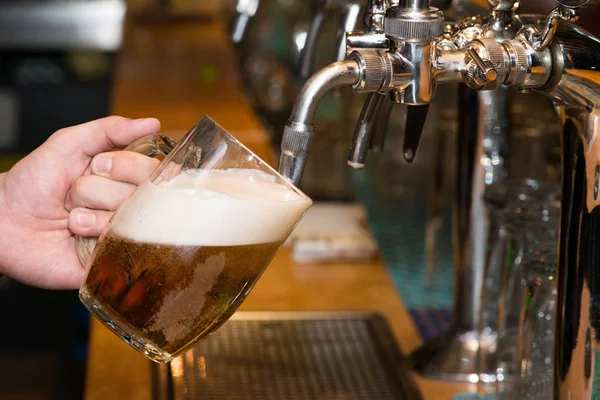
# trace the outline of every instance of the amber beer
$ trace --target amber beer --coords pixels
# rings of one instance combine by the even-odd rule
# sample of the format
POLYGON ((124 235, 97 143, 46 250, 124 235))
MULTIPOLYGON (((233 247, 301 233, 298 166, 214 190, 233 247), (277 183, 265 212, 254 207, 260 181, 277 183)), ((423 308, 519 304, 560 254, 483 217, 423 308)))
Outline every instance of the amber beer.
POLYGON ((231 316, 249 293, 257 279, 310 204, 310 200, 274 181, 272 177, 258 170, 206 170, 187 171, 167 182, 143 184, 113 218, 110 228, 97 247, 82 293, 90 303, 101 308, 95 314, 106 315, 105 324, 131 328, 130 343, 157 361, 167 361, 189 348, 198 340, 217 328, 231 316))

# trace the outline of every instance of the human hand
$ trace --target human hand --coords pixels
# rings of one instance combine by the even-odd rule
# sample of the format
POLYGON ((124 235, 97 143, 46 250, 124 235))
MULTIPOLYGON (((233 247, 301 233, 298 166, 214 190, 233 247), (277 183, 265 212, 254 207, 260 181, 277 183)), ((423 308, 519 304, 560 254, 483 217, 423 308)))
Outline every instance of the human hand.
POLYGON ((161 124, 155 119, 132 120, 120 117, 108 117, 57 131, 42 145, 19 162, 6 173, 0 175, 0 267, 0 272, 28 285, 51 289, 75 289, 80 287, 85 273, 76 253, 75 235, 88 236, 98 236, 114 211, 133 191, 137 185, 147 179, 158 164, 157 160, 135 153, 126 151, 112 152, 114 148, 123 148, 142 136, 158 133, 161 124))

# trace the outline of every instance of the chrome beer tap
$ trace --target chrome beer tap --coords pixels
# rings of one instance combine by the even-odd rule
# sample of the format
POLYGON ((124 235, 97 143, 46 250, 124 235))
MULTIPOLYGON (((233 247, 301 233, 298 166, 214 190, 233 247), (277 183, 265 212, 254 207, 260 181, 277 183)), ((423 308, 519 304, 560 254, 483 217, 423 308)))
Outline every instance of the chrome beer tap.
MULTIPOLYGON (((558 319, 556 335, 556 394, 559 399, 594 399, 600 392, 600 369, 595 367, 600 358, 600 253, 597 249, 600 244, 600 146, 597 138, 600 133, 600 41, 574 24, 580 3, 561 3, 545 19, 538 16, 519 16, 514 13, 514 3, 497 3, 487 19, 482 19, 481 32, 473 35, 473 26, 464 25, 462 34, 452 36, 443 32, 444 22, 441 12, 429 6, 426 0, 403 0, 397 5, 387 9, 384 22, 384 33, 391 43, 388 49, 361 48, 353 50, 344 61, 334 63, 320 70, 304 86, 285 129, 279 171, 295 184, 300 181, 312 139, 313 119, 318 102, 326 91, 339 86, 349 86, 358 92, 385 93, 395 102, 418 106, 430 104, 436 84, 465 83, 469 88, 492 95, 504 85, 524 91, 534 90, 551 98, 564 124, 562 138, 562 177, 563 199, 560 227, 558 271, 558 319), (495 31, 506 32, 507 23, 514 24, 513 33, 504 37, 490 33, 495 31)), ((420 132, 407 132, 403 152, 412 151, 414 158, 419 142, 420 132)), ((491 98, 487 104, 495 109, 505 103, 500 95, 496 102, 491 98)), ((355 137, 354 147, 365 148, 365 137, 355 137)), ((479 349, 478 336, 471 343, 475 352, 479 349)), ((457 231, 465 241, 469 237, 463 228, 457 231)), ((489 110, 480 110, 481 118, 485 118, 489 110)), ((477 375, 469 374, 468 380, 479 379, 477 375)), ((465 252, 464 258, 474 257, 465 252)))
MULTIPOLYGON (((493 51, 497 51, 498 43, 515 37, 521 25, 519 17, 515 14, 516 4, 514 0, 489 0, 490 16, 469 18, 449 29, 437 47, 442 63, 445 55, 451 56, 460 48, 471 60, 470 68, 477 69, 479 76, 473 75, 470 85, 475 91, 463 87, 459 88, 456 186, 453 201, 453 240, 455 268, 454 285, 454 307, 452 325, 444 334, 423 346, 411 355, 414 368, 424 376, 461 381, 471 381, 495 382, 499 373, 507 377, 512 371, 500 370, 496 359, 498 346, 497 315, 490 315, 483 302, 484 280, 498 274, 494 281, 500 281, 502 260, 496 260, 503 252, 487 251, 502 246, 502 237, 493 234, 497 229, 492 222, 484 202, 484 195, 488 187, 507 176, 510 137, 509 88, 496 78, 503 73, 502 66, 493 65, 489 59, 480 56, 472 39, 481 39, 493 51)), ((439 75, 437 81, 441 82, 448 78, 443 76, 451 69, 438 66, 437 71, 439 75)))
MULTIPOLYGON (((505 2, 494 6, 498 9, 491 21, 470 19, 457 28, 453 38, 443 34, 444 22, 440 12, 424 3, 414 2, 387 8, 383 35, 374 32, 348 35, 349 57, 357 62, 362 73, 354 88, 358 92, 370 92, 358 122, 347 163, 354 168, 363 168, 368 151, 382 146, 386 124, 393 103, 408 104, 402 153, 406 161, 412 162, 416 154, 436 83, 458 82, 452 63, 464 62, 464 52, 456 52, 472 38, 487 36, 489 41, 501 40, 507 34, 515 35, 511 17, 512 7, 506 7, 505 2), (364 45, 366 40, 351 40, 368 36, 375 37, 370 48, 364 45), (436 54, 444 55, 438 58, 442 65, 433 64, 436 54)), ((480 109, 467 109, 463 114, 472 116, 466 125, 475 127, 472 140, 463 140, 459 163, 460 188, 455 201, 455 245, 457 256, 455 284, 456 301, 453 328, 439 339, 429 343, 413 355, 414 366, 422 375, 455 380, 471 380, 480 373, 478 351, 485 347, 479 343, 481 296, 486 261, 485 256, 486 236, 490 228, 484 220, 488 218, 483 206, 484 174, 490 185, 503 171, 503 162, 482 164, 478 158, 484 153, 490 161, 500 153, 506 141, 507 88, 494 91, 464 93, 463 100, 474 104, 480 109), (483 168, 497 172, 493 174, 483 168)), ((471 69, 479 67, 488 81, 476 84, 478 89, 497 89, 501 85, 493 79, 495 72, 470 45, 466 51, 472 59, 471 69)), ((304 159, 304 147, 295 145, 287 149, 288 156, 298 151, 298 160, 304 159)), ((492 376, 496 373, 493 358, 487 356, 488 371, 481 373, 492 376)), ((304 138, 303 146, 310 140, 310 133, 306 132, 295 134, 304 138)), ((290 162, 283 147, 282 166, 290 162)), ((286 134, 296 121, 293 113, 286 134)), ((490 353, 495 344, 487 342, 490 353)), ((296 104, 301 107, 303 99, 296 104)))
MULTIPOLYGON (((367 97, 356 126, 347 164, 356 169, 363 168, 368 151, 382 151, 390 117, 393 107, 393 102, 386 93, 370 92, 367 97)), ((380 49, 385 50, 390 47, 390 40, 385 34, 383 29, 385 14, 388 7, 388 2, 381 0, 370 0, 365 12, 364 23, 365 31, 348 32, 347 37, 347 44, 346 55, 351 54, 353 50, 364 49, 380 49)))
MULTIPOLYGON (((407 2, 387 8, 384 24, 384 32, 389 41, 389 49, 377 49, 365 48, 352 51, 346 60, 334 63, 318 71, 305 85, 298 98, 284 131, 284 136, 280 165, 280 170, 294 182, 299 182, 308 152, 313 128, 312 123, 317 104, 323 94, 328 90, 338 86, 349 85, 358 92, 389 92, 394 102, 415 105, 428 105, 433 89, 433 71, 429 65, 433 40, 441 36, 443 29, 443 17, 437 9, 429 8, 427 1, 417 1, 407 2)), ((367 134, 355 138, 354 148, 368 148, 369 144, 367 134)), ((410 145, 416 141, 408 139, 410 145)))

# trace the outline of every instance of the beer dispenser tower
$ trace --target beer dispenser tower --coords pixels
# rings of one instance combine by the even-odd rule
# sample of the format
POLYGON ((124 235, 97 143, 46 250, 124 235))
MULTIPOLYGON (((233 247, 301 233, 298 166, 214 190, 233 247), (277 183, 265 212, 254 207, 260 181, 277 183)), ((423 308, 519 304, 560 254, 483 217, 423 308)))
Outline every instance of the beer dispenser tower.
POLYGON ((379 107, 386 107, 387 99, 410 106, 402 152, 407 161, 412 161, 417 153, 422 129, 437 84, 462 83, 471 88, 461 91, 460 104, 478 105, 461 112, 456 193, 454 200, 454 240, 457 295, 452 329, 439 341, 429 343, 412 355, 416 371, 427 377, 460 380, 488 374, 474 360, 481 345, 478 334, 482 280, 486 261, 484 245, 489 225, 482 214, 483 172, 491 173, 493 180, 505 173, 501 155, 509 132, 497 129, 499 122, 506 118, 506 87, 513 87, 524 91, 533 90, 550 97, 562 121, 562 205, 559 244, 555 382, 558 399, 592 399, 600 381, 600 369, 596 369, 600 322, 598 307, 600 296, 600 202, 598 195, 600 183, 600 145, 596 140, 600 127, 598 107, 600 90, 600 41, 574 24, 581 1, 562 0, 546 17, 517 14, 517 3, 511 0, 489 0, 491 10, 488 16, 470 18, 454 26, 446 26, 441 12, 424 0, 383 1, 371 0, 367 6, 369 18, 380 23, 380 32, 348 33, 346 59, 323 67, 309 79, 298 97, 284 131, 279 171, 296 184, 300 181, 310 148, 315 111, 323 94, 336 87, 347 86, 358 92, 370 92, 350 149, 348 165, 357 169, 364 165, 368 151, 376 149, 383 139, 365 120, 388 117, 379 107), (501 157, 499 162, 491 168, 483 160, 491 155, 501 157))

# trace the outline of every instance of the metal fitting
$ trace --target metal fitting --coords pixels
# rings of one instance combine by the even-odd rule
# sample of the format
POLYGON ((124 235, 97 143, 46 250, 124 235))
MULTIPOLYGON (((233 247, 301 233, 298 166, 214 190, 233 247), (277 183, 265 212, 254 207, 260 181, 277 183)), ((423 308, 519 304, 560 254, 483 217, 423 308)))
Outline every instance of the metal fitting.
POLYGON ((509 61, 508 65, 507 76, 505 80, 505 85, 518 86, 522 85, 526 78, 528 73, 528 58, 527 51, 522 41, 515 40, 501 42, 501 44, 508 56, 509 61))
POLYGON ((364 49, 351 52, 348 58, 357 62, 359 66, 359 80, 351 87, 358 92, 374 92, 388 87, 390 83, 393 74, 392 63, 388 54, 382 51, 369 49, 364 49))
POLYGON ((489 90, 498 88, 504 81, 506 77, 507 66, 507 62, 503 48, 495 39, 480 38, 471 42, 466 46, 465 50, 470 59, 464 74, 464 78, 467 84, 474 89, 481 90, 489 90))
POLYGON ((392 7, 387 10, 384 25, 384 31, 387 36, 396 40, 432 40, 442 36, 444 32, 444 20, 442 12, 433 7, 423 10, 416 11, 408 8, 392 7))

